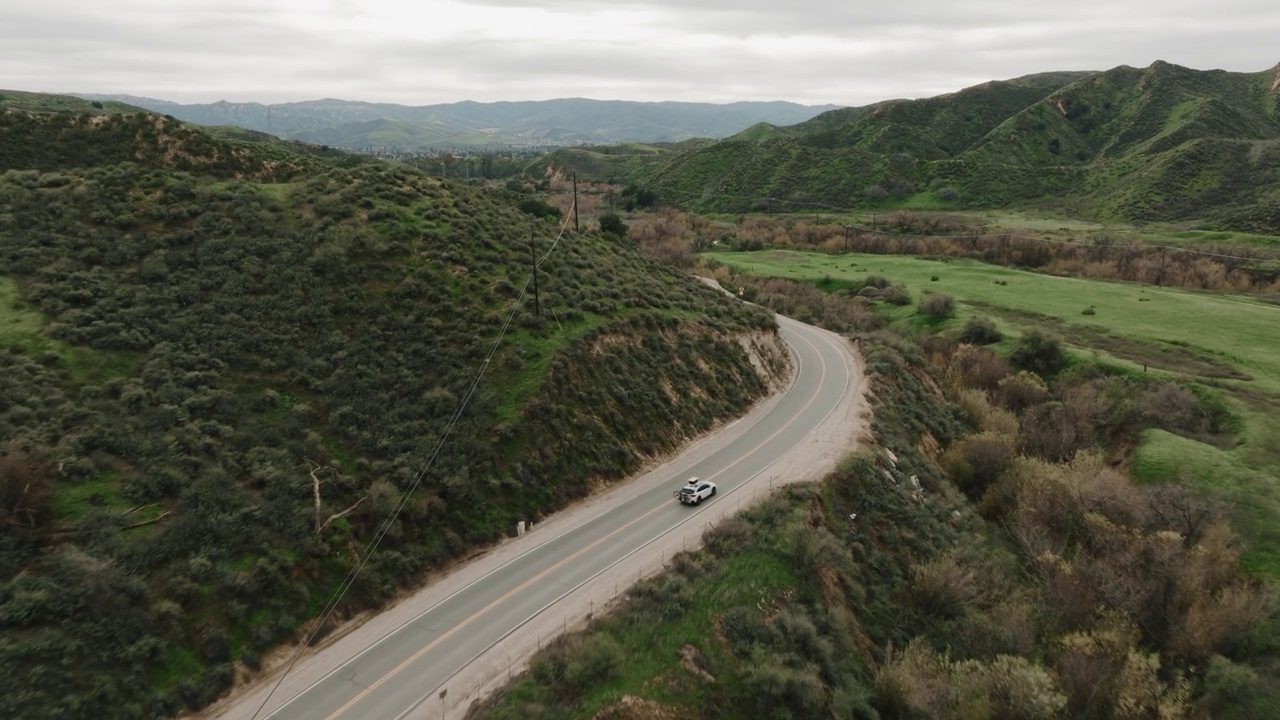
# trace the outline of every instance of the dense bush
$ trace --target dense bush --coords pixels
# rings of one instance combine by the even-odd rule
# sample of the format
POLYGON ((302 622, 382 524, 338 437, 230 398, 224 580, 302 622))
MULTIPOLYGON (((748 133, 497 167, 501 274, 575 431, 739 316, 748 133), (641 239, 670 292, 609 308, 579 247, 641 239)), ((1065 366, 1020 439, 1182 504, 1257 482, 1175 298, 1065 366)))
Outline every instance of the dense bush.
POLYGON ((955 312, 955 301, 953 297, 944 293, 932 293, 924 296, 919 303, 919 312, 927 317, 934 319, 945 319, 953 316, 955 312))
POLYGON ((959 342, 977 345, 987 345, 1000 342, 1003 338, 1002 334, 990 318, 974 316, 967 320, 958 337, 959 342))
POLYGON ((536 218, 556 218, 560 217, 560 211, 545 200, 539 197, 531 196, 522 199, 518 201, 517 206, 519 210, 536 218))
POLYGON ((1019 339, 1009 356, 1009 362, 1016 368, 1033 372, 1045 377, 1054 375, 1066 365, 1066 356, 1062 348, 1060 340, 1033 329, 1019 339))
POLYGON ((628 227, 624 221, 615 213, 606 213, 599 218, 598 222, 601 233, 608 236, 616 238, 622 238, 627 235, 628 227))

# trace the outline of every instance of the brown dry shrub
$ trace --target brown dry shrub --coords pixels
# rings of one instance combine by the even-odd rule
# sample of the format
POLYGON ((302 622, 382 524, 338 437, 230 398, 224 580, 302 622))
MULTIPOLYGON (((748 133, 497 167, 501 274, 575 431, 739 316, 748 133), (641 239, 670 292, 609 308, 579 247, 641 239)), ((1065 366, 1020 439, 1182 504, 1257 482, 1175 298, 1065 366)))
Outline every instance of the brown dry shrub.
POLYGON ((1113 619, 1104 626, 1063 636, 1059 641, 1060 649, 1052 665, 1060 686, 1067 696, 1067 716, 1073 718, 1109 718, 1120 693, 1120 676, 1132 653, 1136 652, 1138 633, 1130 624, 1118 619, 1113 619))
POLYGON ((695 249, 697 235, 693 227, 693 219, 687 214, 669 208, 665 208, 656 213, 638 216, 632 223, 628 231, 628 238, 636 243, 644 253, 666 264, 678 265, 684 263, 695 249))
POLYGON ((1215 592, 1194 597, 1184 616, 1172 632, 1169 644, 1173 654, 1192 663, 1203 663, 1215 654, 1231 654, 1250 631, 1275 612, 1275 597, 1264 588, 1249 581, 1242 580, 1215 592))
POLYGON ((15 439, 10 442, 0 458, 0 527, 8 527, 20 532, 27 532, 45 525, 51 519, 53 467, 47 449, 15 439))
MULTIPOLYGON (((1040 625, 1038 617, 1043 600, 1032 597, 1020 590, 1016 595, 1005 597, 987 609, 969 613, 956 622, 950 638, 952 648, 960 656, 981 659, 991 659, 1002 654, 1029 656, 1036 652, 1039 643, 1040 625)), ((1013 583, 1009 581, 1000 585, 1002 591, 1013 583)))
POLYGON ((703 533, 703 540, 706 546, 713 554, 722 557, 738 551, 749 542, 752 536, 752 529, 746 521, 736 516, 725 519, 703 533))
POLYGON ((997 391, 995 396, 1003 406, 1016 413, 1021 412, 1027 408, 1045 402, 1049 396, 1049 391, 1041 378, 1033 373, 1022 371, 1014 375, 1008 376, 999 381, 997 391))
POLYGON ((1015 718, 1023 720, 1047 720, 1058 717, 1065 706, 1067 699, 1046 669, 1024 658, 1000 654, 989 662, 970 660, 954 662, 920 642, 915 640, 900 654, 889 658, 876 679, 878 709, 884 717, 935 718, 949 720, 994 720, 998 718, 1015 718))
POLYGON ((914 641, 904 650, 897 654, 891 653, 876 676, 877 704, 882 715, 892 717, 949 717, 956 700, 956 694, 951 682, 949 662, 921 641, 914 641))
POLYGON ((1061 650, 1053 668, 1068 698, 1068 717, 1113 717, 1136 720, 1151 717, 1173 720, 1189 716, 1192 686, 1176 670, 1168 684, 1161 679, 1160 656, 1138 647, 1138 629, 1113 615, 1105 618, 1097 627, 1082 633, 1073 633, 1061 639, 1061 650))
POLYGON ((962 390, 958 398, 961 405, 971 419, 981 431, 1001 434, 1011 438, 1017 438, 1020 430, 1020 424, 1017 417, 1011 412, 991 403, 986 392, 975 389, 962 390))
POLYGON ((922 298, 918 306, 919 313, 934 319, 943 319, 952 317, 955 313, 956 304, 955 300, 951 295, 943 293, 931 293, 922 298))
POLYGON ((979 592, 978 574, 973 568, 963 566, 954 555, 948 555, 911 567, 911 585, 908 592, 908 597, 912 605, 926 616, 936 616, 949 619, 961 617, 969 612, 979 592))
POLYGON ((1045 668, 1025 658, 1001 654, 989 663, 972 660, 956 663, 953 667, 953 681, 960 695, 956 716, 965 720, 972 718, 1032 720, 1049 720, 1059 717, 1067 702, 1066 696, 1060 691, 1055 680, 1045 668))
POLYGON ((965 387, 976 388, 991 391, 997 389, 1000 381, 1011 373, 1009 363, 991 350, 967 344, 961 344, 952 357, 951 370, 958 384, 965 387))
POLYGON ((1061 401, 1052 401, 1030 407, 1021 414, 1022 450, 1027 453, 1053 461, 1066 461, 1078 451, 1093 446, 1097 438, 1097 430, 1104 425, 1109 407, 1107 402, 1100 394, 1100 383, 1090 382, 1068 388, 1065 392, 1061 401))
POLYGON ((964 438, 953 444, 944 455, 942 464, 953 482, 963 491, 973 497, 980 497, 991 483, 1012 464, 1015 456, 1015 442, 1006 435, 992 432, 984 432, 964 438))
POLYGON ((1171 431, 1193 431, 1198 428, 1200 412, 1200 403, 1194 394, 1173 382, 1166 382, 1151 390, 1143 393, 1138 400, 1135 407, 1136 419, 1143 427, 1156 427, 1171 431))

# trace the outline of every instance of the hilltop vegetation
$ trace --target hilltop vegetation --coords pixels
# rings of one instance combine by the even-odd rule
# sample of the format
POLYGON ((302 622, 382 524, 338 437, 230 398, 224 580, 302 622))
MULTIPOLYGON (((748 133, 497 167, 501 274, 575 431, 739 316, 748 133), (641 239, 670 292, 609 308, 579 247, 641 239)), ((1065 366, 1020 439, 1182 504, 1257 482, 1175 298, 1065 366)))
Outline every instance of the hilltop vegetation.
POLYGON ((186 126, 172 117, 159 116, 121 103, 89 101, 71 97, 0 91, 0 170, 31 170, 48 171, 116 164, 125 162, 222 177, 249 178, 271 182, 285 181, 318 166, 312 159, 326 156, 331 162, 347 165, 358 164, 365 160, 298 143, 285 143, 259 133, 221 129, 198 129, 186 126))
POLYGON ((332 621, 382 603, 467 551, 630 471, 747 406, 785 371, 773 320, 595 233, 560 235, 558 219, 522 211, 518 195, 432 179, 405 166, 299 151, 297 146, 238 132, 208 132, 153 115, 83 103, 44 113, 5 106, 0 193, 0 672, 7 682, 0 704, 3 717, 161 717, 209 703, 278 644, 328 632, 313 621, 407 491, 413 490, 332 621), (530 241, 540 256, 540 315, 528 301, 513 311, 530 269, 530 241))
POLYGON ((657 193, 663 202, 694 210, 720 212, 829 210, 919 208, 1021 208, 1067 216, 1134 223, 1165 222, 1280 234, 1280 117, 1275 109, 1280 92, 1280 67, 1259 73, 1204 72, 1158 62, 1144 69, 1122 67, 1100 73, 1050 73, 984 84, 935 98, 887 101, 864 107, 833 110, 788 128, 754 127, 715 144, 653 157, 633 157, 626 179, 657 193))

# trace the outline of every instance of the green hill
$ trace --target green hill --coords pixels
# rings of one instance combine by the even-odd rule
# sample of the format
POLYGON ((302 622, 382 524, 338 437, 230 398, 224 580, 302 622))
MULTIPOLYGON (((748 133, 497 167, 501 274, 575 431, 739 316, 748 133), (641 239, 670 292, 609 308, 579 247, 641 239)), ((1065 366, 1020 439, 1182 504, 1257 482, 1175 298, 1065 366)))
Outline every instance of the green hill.
POLYGON ((438 146, 456 147, 477 146, 517 142, 517 138, 513 136, 501 136, 483 133, 459 123, 440 118, 413 121, 381 119, 344 124, 333 127, 285 133, 288 138, 304 142, 344 148, 364 149, 369 148, 404 150, 418 150, 438 146))
POLYGON ((956 207, 989 208, 1013 206, 1138 223, 1172 221, 1259 232, 1280 232, 1280 119, 1275 108, 1280 91, 1280 67, 1260 73, 1202 72, 1158 61, 1144 70, 1124 66, 1100 73, 1050 73, 985 84, 934 98, 888 101, 865 107, 834 110, 774 133, 750 131, 710 147, 670 155, 637 169, 630 179, 652 188, 667 200, 703 210, 802 209, 815 203, 834 208, 956 207))
POLYGON ((777 126, 769 123, 761 122, 729 138, 730 141, 755 142, 760 143, 788 136, 789 134, 786 129, 777 126))
MULTIPOLYGON (((50 171, 127 162, 147 166, 224 177, 251 177, 263 180, 285 181, 314 166, 313 157, 327 155, 336 160, 340 155, 298 143, 287 143, 265 134, 237 128, 200 128, 121 103, 90 101, 72 97, 0 91, 0 170, 50 171)), ((343 163, 363 162, 358 158, 342 156, 343 163)))
POLYGON ((753 359, 780 373, 784 356, 770 315, 727 298, 592 232, 554 243, 559 225, 522 212, 510 194, 439 181, 390 163, 300 153, 297 146, 230 131, 205 132, 145 113, 35 112, 7 107, 0 192, 0 674, 0 717, 164 717, 209 703, 276 645, 301 638, 385 522, 385 538, 337 609, 338 619, 385 602, 429 572, 663 453, 763 396, 772 379, 755 371, 753 359), (527 301, 512 310, 528 276, 530 238, 546 258, 539 271, 541 315, 527 301))

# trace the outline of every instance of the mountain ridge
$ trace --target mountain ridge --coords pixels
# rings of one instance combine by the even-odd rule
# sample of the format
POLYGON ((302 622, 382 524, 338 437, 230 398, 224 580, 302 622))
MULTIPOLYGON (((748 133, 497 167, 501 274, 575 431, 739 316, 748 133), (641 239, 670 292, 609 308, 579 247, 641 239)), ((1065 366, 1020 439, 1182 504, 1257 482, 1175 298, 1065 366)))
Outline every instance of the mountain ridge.
POLYGON ((305 141, 318 136, 337 138, 336 148, 363 149, 382 147, 404 150, 443 146, 468 147, 477 145, 530 144, 531 137, 544 145, 605 144, 620 142, 672 142, 698 137, 726 137, 761 121, 788 126, 838 106, 808 106, 782 101, 763 102, 749 101, 722 104, 677 102, 649 102, 568 98, 542 101, 460 102, 417 106, 342 100, 333 98, 278 104, 219 102, 200 104, 182 104, 147 97, 80 93, 75 96, 91 100, 124 102, 201 125, 230 125, 305 141), (408 140, 386 146, 349 126, 377 120, 396 122, 408 140), (457 126, 459 131, 451 134, 433 134, 430 127, 434 122, 457 126))
POLYGON ((1122 66, 1099 72, 1045 73, 979 84, 950 94, 914 100, 894 100, 826 112, 807 121, 765 132, 759 126, 706 147, 628 163, 628 178, 694 210, 737 212, 817 204, 854 209, 1020 207, 1105 221, 1169 222, 1280 234, 1280 132, 1280 66, 1255 73, 1199 70, 1157 60, 1146 68, 1122 66))

